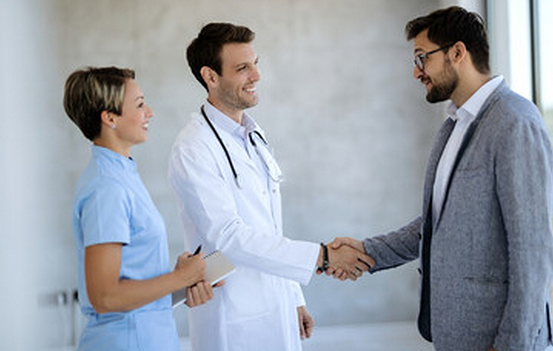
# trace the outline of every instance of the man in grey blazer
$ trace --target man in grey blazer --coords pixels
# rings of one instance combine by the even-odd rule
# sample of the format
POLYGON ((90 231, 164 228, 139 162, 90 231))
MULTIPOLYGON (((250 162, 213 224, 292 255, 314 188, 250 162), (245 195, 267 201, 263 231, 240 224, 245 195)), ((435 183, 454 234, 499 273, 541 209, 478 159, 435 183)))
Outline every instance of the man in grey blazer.
MULTIPOLYGON (((334 248, 347 244, 365 252, 374 258, 376 264, 369 272, 393 268, 420 257, 421 285, 418 325, 421 335, 439 351, 543 351, 551 341, 550 289, 553 269, 553 239, 551 230, 553 203, 553 153, 550 139, 542 118, 534 105, 508 88, 502 77, 490 77, 488 41, 482 18, 459 7, 450 7, 410 21, 406 27, 407 40, 414 40, 414 75, 426 88, 428 101, 434 103, 451 99, 447 118, 437 135, 427 167, 421 215, 405 226, 388 234, 359 241, 349 238, 338 238, 332 244, 334 248)), ((339 278, 344 272, 335 270, 334 275, 339 278)))

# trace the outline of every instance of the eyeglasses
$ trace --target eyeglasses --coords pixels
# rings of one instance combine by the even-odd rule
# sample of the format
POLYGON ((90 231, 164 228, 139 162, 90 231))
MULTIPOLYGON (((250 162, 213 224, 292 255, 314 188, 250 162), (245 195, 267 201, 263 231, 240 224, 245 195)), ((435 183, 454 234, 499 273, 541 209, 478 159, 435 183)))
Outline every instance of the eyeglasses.
POLYGON ((448 44, 432 51, 415 56, 413 61, 415 65, 420 71, 424 71, 424 65, 426 60, 430 55, 440 51, 445 50, 451 47, 454 44, 448 44))

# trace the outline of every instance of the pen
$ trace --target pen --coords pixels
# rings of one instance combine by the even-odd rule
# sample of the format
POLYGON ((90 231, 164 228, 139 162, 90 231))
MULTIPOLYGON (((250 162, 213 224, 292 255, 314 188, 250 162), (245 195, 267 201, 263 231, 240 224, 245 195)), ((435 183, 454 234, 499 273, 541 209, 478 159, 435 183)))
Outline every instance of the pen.
POLYGON ((193 255, 196 255, 200 252, 201 248, 202 245, 200 244, 195 251, 193 255))

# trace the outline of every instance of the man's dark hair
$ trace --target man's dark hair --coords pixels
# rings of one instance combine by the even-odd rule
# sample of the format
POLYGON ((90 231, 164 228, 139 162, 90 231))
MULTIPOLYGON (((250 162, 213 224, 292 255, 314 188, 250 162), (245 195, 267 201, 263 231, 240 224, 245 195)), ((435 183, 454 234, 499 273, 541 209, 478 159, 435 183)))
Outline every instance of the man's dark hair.
POLYGON ((196 78, 207 91, 207 85, 200 73, 201 67, 206 66, 214 70, 217 74, 222 75, 221 51, 224 44, 233 43, 249 43, 253 41, 255 37, 255 33, 245 26, 238 26, 228 23, 209 23, 202 28, 197 38, 194 39, 188 47, 186 54, 187 60, 192 72, 196 78))
POLYGON ((435 11, 427 15, 416 18, 408 22, 405 28, 405 33, 408 40, 412 40, 420 33, 428 28, 428 39, 441 47, 455 43, 459 41, 463 42, 470 54, 475 67, 480 73, 489 74, 490 70, 489 63, 489 46, 488 39, 483 18, 474 12, 470 12, 458 6, 454 6, 435 11))

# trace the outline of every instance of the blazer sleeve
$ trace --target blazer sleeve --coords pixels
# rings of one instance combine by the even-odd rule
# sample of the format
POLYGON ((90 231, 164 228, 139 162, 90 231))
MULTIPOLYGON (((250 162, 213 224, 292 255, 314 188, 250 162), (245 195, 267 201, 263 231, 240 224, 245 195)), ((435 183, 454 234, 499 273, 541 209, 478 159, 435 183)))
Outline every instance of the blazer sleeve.
POLYGON ((539 334, 548 332, 540 329, 544 324, 546 302, 548 298, 551 279, 553 256, 553 240, 551 231, 552 209, 552 164, 553 160, 551 142, 540 115, 536 112, 537 117, 525 119, 520 118, 500 130, 504 135, 497 139, 495 167, 496 189, 505 228, 508 253, 508 293, 506 303, 494 345, 497 350, 505 351, 526 350, 534 349, 533 345, 539 334))
POLYGON ((365 252, 375 260, 376 265, 369 270, 370 273, 399 266, 416 259, 419 257, 419 250, 421 235, 422 221, 421 217, 417 217, 407 225, 399 229, 388 234, 365 239, 364 242, 365 252))

